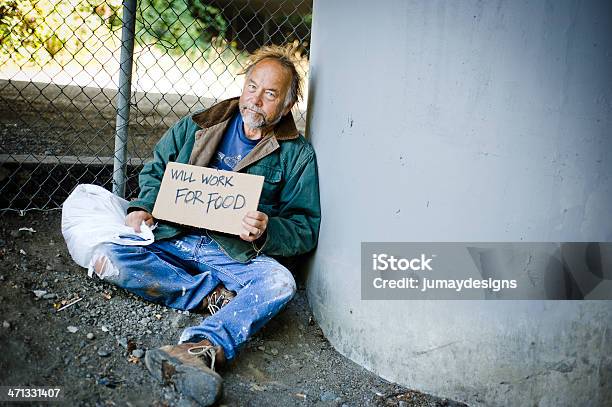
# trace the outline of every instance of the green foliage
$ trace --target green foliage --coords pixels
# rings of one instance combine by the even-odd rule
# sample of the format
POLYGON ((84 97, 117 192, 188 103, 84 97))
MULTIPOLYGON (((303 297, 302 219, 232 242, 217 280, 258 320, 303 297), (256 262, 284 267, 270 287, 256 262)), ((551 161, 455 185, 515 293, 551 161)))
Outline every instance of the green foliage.
POLYGON ((35 32, 38 25, 38 13, 33 4, 27 0, 0 0, 0 48, 3 53, 18 53, 20 49, 34 49, 41 44, 37 39, 35 32))
POLYGON ((152 42, 164 48, 183 54, 194 48, 203 51, 207 49, 215 38, 224 38, 229 24, 223 17, 219 9, 212 6, 206 5, 197 0, 140 0, 139 5, 139 11, 137 21, 137 35, 142 42, 148 43, 152 42))
MULTIPOLYGON (((99 56, 111 54, 119 49, 123 9, 122 0, 0 0, 0 63, 7 60, 20 61, 34 61, 40 64, 53 60, 63 65, 74 60, 83 65, 92 59, 107 60, 99 56)), ((244 43, 252 41, 252 35, 246 34, 247 39, 233 38, 227 42, 230 25, 219 8, 204 4, 201 0, 137 0, 136 25, 136 41, 142 45, 152 45, 176 56, 188 56, 190 60, 203 57, 216 61, 218 52, 227 56, 227 60, 239 64, 235 55, 241 54, 244 43)), ((296 42, 308 36, 312 14, 303 15, 292 14, 284 18, 276 34, 276 41, 296 42)), ((299 47, 307 48, 308 44, 304 41, 299 47)))
POLYGON ((90 45, 94 51, 97 47, 96 44, 112 35, 112 31, 121 25, 120 21, 116 23, 111 19, 121 7, 121 0, 107 0, 104 4, 96 6, 89 0, 0 0, 0 54, 10 55, 17 60, 34 60, 43 63, 48 60, 61 58, 66 59, 72 58, 84 47, 90 45))
MULTIPOLYGON (((0 54, 18 60, 32 60, 42 63, 51 59, 69 60, 85 48, 93 55, 99 47, 110 39, 116 40, 120 35, 122 8, 122 0, 39 0, 0 0, 0 54)), ((218 8, 202 4, 199 0, 138 0, 137 25, 137 41, 144 44, 152 43, 178 54, 183 54, 195 49, 202 51, 208 48, 213 40, 224 38, 228 25, 218 8)))

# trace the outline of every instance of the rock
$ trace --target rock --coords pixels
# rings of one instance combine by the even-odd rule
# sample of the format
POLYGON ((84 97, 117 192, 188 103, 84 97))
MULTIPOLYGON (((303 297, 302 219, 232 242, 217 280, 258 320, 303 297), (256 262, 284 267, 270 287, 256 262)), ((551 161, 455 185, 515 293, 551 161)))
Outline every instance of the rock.
MULTIPOLYGON (((181 315, 175 315, 177 316, 173 316, 171 320, 171 327, 174 329, 176 329, 184 327, 186 324, 182 319, 181 315)), ((181 310, 177 310, 175 311, 179 311, 181 310)))
POLYGON ((117 387, 122 381, 111 377, 102 377, 96 382, 100 385, 102 385, 112 389, 117 387))
POLYGON ((145 352, 143 349, 136 349, 132 351, 131 354, 133 356, 140 359, 144 356, 145 352))
POLYGON ((406 407, 408 406, 406 402, 407 401, 401 400, 400 400, 398 404, 398 407, 406 407))
POLYGON ((102 326, 101 329, 103 332, 109 332, 109 328, 105 326, 102 326))
POLYGON ((265 346, 258 346, 257 349, 261 351, 265 351, 265 346))
POLYGON ((45 299, 53 299, 57 297, 57 295, 52 293, 50 293, 43 295, 42 298, 45 299))
POLYGON ((124 337, 123 337, 119 339, 118 340, 119 345, 125 349, 129 348, 128 347, 128 339, 124 337))
POLYGON ((94 334, 90 332, 91 333, 87 333, 86 337, 88 338, 86 339, 92 340, 96 337, 95 336, 94 334))
POLYGON ((334 393, 330 391, 325 391, 321 393, 320 398, 322 402, 329 402, 334 401, 337 397, 338 396, 334 393))
POLYGON ((9 329, 11 326, 10 322, 9 322, 5 320, 4 322, 3 320, 2 327, 5 329, 9 329))
POLYGON ((181 398, 177 404, 177 407, 192 407, 196 405, 195 402, 192 401, 185 398, 181 398))
POLYGON ((40 298, 47 294, 47 291, 43 290, 32 290, 32 291, 36 297, 36 298, 40 298))
POLYGON ((53 267, 51 265, 47 264, 45 268, 47 272, 48 271, 52 271, 53 269, 53 267))
POLYGON ((249 388, 250 391, 254 391, 261 392, 266 390, 267 388, 266 386, 262 386, 256 383, 253 383, 249 388))
POLYGON ((78 327, 72 326, 68 326, 67 329, 70 333, 76 333, 78 331, 78 327))
POLYGON ((111 355, 111 351, 105 348, 102 348, 98 350, 97 353, 100 357, 107 357, 111 355))
POLYGON ((270 351, 271 354, 275 356, 278 355, 279 352, 278 351, 276 348, 272 348, 270 351))

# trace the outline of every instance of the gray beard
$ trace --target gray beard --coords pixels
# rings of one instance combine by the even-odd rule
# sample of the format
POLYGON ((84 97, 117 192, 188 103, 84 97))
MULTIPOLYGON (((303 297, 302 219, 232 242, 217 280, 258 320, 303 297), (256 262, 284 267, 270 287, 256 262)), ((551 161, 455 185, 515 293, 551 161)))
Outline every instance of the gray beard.
POLYGON ((249 114, 245 114, 242 118, 246 126, 253 129, 257 129, 262 128, 267 126, 267 122, 263 116, 258 120, 254 120, 253 117, 254 115, 249 114))
POLYGON ((260 114, 261 119, 257 120, 253 120, 253 114, 246 114, 242 116, 244 124, 248 127, 254 129, 259 129, 276 125, 280 121, 282 117, 280 114, 273 122, 268 122, 264 116, 260 114))

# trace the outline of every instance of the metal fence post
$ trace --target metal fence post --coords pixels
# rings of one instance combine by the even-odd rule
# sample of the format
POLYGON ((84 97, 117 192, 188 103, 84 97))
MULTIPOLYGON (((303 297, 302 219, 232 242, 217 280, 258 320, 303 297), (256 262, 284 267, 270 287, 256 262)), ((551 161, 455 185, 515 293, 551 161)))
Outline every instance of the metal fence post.
POLYGON ((125 190, 127 167, 127 146, 130 106, 131 86, 133 59, 135 29, 136 7, 136 0, 123 0, 123 23, 122 28, 119 81, 119 87, 117 95, 117 111, 115 141, 113 177, 113 193, 121 197, 125 197, 125 190))

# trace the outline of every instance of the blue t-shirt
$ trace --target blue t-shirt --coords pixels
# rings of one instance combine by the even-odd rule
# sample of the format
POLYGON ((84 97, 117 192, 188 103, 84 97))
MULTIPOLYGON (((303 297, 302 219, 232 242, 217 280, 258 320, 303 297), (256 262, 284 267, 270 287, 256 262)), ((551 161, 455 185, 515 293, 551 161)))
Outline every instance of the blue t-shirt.
POLYGON ((243 126, 243 121, 239 111, 231 120, 223 136, 223 138, 216 152, 209 165, 209 167, 223 170, 232 171, 236 164, 249 153, 259 140, 251 140, 246 137, 243 126))

